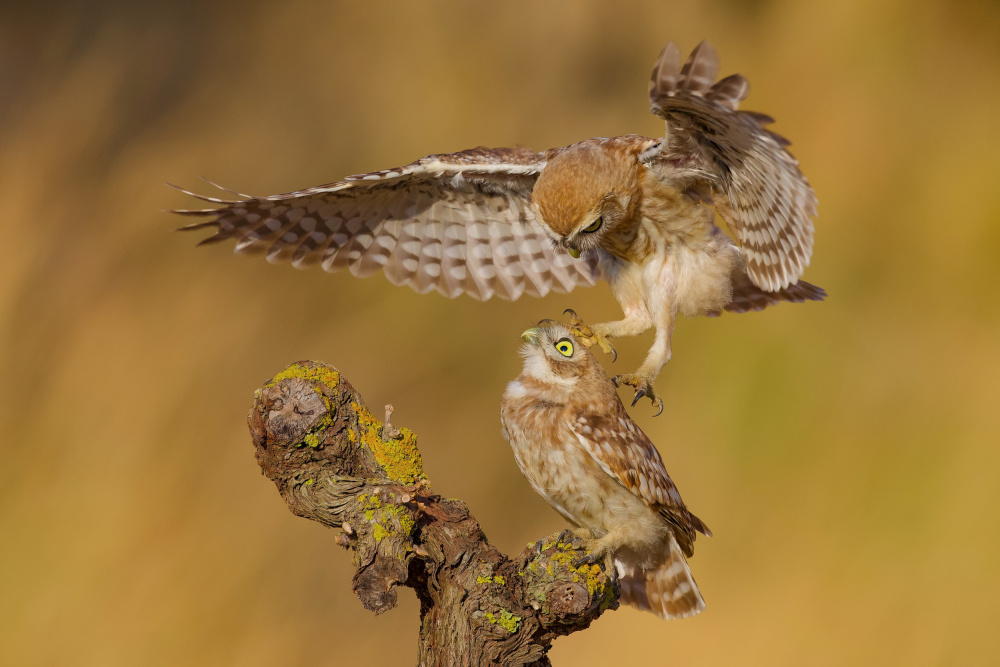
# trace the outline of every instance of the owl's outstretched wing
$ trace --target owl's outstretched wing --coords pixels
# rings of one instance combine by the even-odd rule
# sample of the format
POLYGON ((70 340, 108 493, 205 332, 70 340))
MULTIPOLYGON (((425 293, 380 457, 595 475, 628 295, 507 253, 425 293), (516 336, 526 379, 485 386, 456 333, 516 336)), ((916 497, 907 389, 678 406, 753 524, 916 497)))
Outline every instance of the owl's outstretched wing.
POLYGON ((692 556, 695 531, 711 536, 708 527, 687 509, 675 485, 669 476, 658 451, 650 440, 628 415, 624 407, 619 404, 619 409, 609 415, 580 414, 570 426, 580 443, 606 473, 616 479, 633 493, 641 498, 675 528, 675 536, 687 556, 692 556))
POLYGON ((653 113, 666 121, 665 137, 659 146, 642 157, 649 166, 664 173, 686 174, 695 179, 706 179, 711 186, 713 202, 741 244, 751 281, 762 289, 775 292, 797 281, 810 261, 817 200, 796 159, 786 150, 788 140, 764 128, 774 120, 763 114, 737 109, 750 90, 746 78, 736 73, 714 82, 719 70, 719 57, 709 42, 701 42, 681 68, 679 50, 672 42, 663 50, 653 70, 648 90, 653 113))
POLYGON ((544 156, 523 148, 480 148, 449 154, 428 156, 404 167, 351 176, 337 183, 285 194, 228 200, 192 195, 219 206, 213 208, 175 211, 185 215, 211 218, 180 228, 186 230, 216 227, 216 233, 201 244, 235 239, 237 252, 265 252, 269 261, 290 260, 297 268, 318 263, 328 272, 348 268, 354 276, 367 277, 381 269, 393 284, 408 285, 422 294, 434 290, 450 298, 465 293, 483 301, 494 295, 513 300, 524 294, 543 296, 551 290, 566 293, 578 285, 593 285, 599 275, 596 256, 576 259, 551 242, 529 207, 531 190, 545 162, 544 156))

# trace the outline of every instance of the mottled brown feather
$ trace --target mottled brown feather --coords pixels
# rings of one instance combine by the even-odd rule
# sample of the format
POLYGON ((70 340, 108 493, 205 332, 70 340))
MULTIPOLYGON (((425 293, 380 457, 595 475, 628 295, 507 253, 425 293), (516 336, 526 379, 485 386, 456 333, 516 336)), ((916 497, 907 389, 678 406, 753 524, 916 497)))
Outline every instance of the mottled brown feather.
POLYGON ((653 113, 667 120, 666 136, 658 151, 645 159, 652 168, 670 171, 680 161, 712 183, 716 207, 742 245, 749 275, 754 284, 768 291, 777 291, 795 282, 802 274, 811 256, 817 201, 811 186, 798 168, 798 162, 785 148, 790 142, 763 127, 774 121, 767 115, 736 110, 750 88, 742 76, 732 75, 709 87, 719 69, 718 55, 710 44, 702 41, 678 73, 676 69, 678 51, 672 43, 665 48, 654 68, 650 83, 650 99, 653 113))

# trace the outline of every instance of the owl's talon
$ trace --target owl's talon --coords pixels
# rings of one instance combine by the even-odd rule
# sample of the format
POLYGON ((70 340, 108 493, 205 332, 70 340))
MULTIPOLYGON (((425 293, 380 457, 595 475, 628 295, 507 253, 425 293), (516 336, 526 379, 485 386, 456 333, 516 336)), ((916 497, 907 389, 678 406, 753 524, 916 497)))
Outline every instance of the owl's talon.
POLYGON ((607 566, 605 569, 605 574, 609 577, 609 582, 612 587, 616 591, 616 595, 620 595, 620 588, 618 570, 614 563, 613 558, 609 558, 607 562, 607 566))
POLYGON ((573 567, 578 568, 584 565, 592 565, 598 562, 601 558, 601 556, 591 553, 587 553, 587 554, 573 561, 573 567))
POLYGON ((560 532, 556 539, 557 543, 570 544, 574 535, 573 531, 568 528, 560 532))
POLYGON ((633 400, 630 406, 634 407, 641 398, 645 397, 651 400, 653 407, 657 409, 657 413, 653 416, 658 416, 663 413, 664 405, 663 400, 656 394, 648 377, 640 374, 621 374, 613 377, 612 381, 617 388, 624 384, 635 388, 636 392, 633 400))
POLYGON ((630 407, 634 407, 640 398, 644 397, 646 394, 645 390, 640 388, 636 392, 633 400, 630 407))

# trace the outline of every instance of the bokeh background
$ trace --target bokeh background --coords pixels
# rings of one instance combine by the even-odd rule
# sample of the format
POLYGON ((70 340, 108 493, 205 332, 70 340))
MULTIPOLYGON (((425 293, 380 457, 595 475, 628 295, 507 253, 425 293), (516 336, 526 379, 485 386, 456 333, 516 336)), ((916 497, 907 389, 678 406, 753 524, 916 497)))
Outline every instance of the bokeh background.
MULTIPOLYGON (((398 608, 376 619, 351 595, 351 562, 326 528, 291 516, 254 461, 245 423, 254 389, 293 360, 315 358, 339 366, 375 408, 392 401, 398 423, 415 429, 435 490, 467 501, 493 543, 509 554, 564 525, 522 480, 498 428, 498 397, 519 368, 518 332, 571 306, 594 322, 619 313, 606 286, 513 303, 421 296, 384 280, 303 271, 234 255, 224 246, 194 249, 197 236, 169 232, 183 221, 160 210, 192 204, 164 180, 210 191, 199 175, 252 194, 283 192, 474 145, 558 146, 596 135, 663 132, 646 99, 646 78, 662 45, 674 39, 685 53, 706 36, 717 45, 725 74, 739 70, 754 86, 745 106, 774 115, 821 199, 815 255, 805 277, 831 293, 826 304, 782 305, 763 313, 679 322, 673 359, 657 383, 668 408, 658 419, 644 402, 631 412, 658 445, 687 502, 717 535, 699 542, 693 568, 710 606, 698 619, 666 623, 626 608, 606 615, 588 631, 555 642, 554 664, 797 665, 993 665, 1000 659, 1000 326, 1000 122, 1000 6, 993 2, 910 1, 801 3, 780 1, 335 3, 305 0, 238 4, 176 0, 170 2, 8 3, 0 8, 0 217, 5 249, 0 266, 0 659, 3 665, 406 665, 415 659, 419 606, 405 589, 398 608)), ((621 369, 636 368, 651 338, 619 343, 621 369)))

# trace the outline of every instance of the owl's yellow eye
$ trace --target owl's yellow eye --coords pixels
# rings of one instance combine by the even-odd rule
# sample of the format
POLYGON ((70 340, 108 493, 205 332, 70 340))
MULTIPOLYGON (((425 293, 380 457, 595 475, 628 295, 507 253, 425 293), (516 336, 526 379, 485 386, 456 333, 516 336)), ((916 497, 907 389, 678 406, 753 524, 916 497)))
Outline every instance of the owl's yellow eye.
POLYGON ((595 221, 588 226, 582 229, 582 232, 587 233, 591 233, 595 232, 602 226, 603 222, 603 217, 598 217, 595 221))
POLYGON ((560 340, 555 343, 555 347, 559 352, 561 354, 566 357, 570 357, 573 355, 574 349, 572 342, 568 339, 565 338, 560 340))

